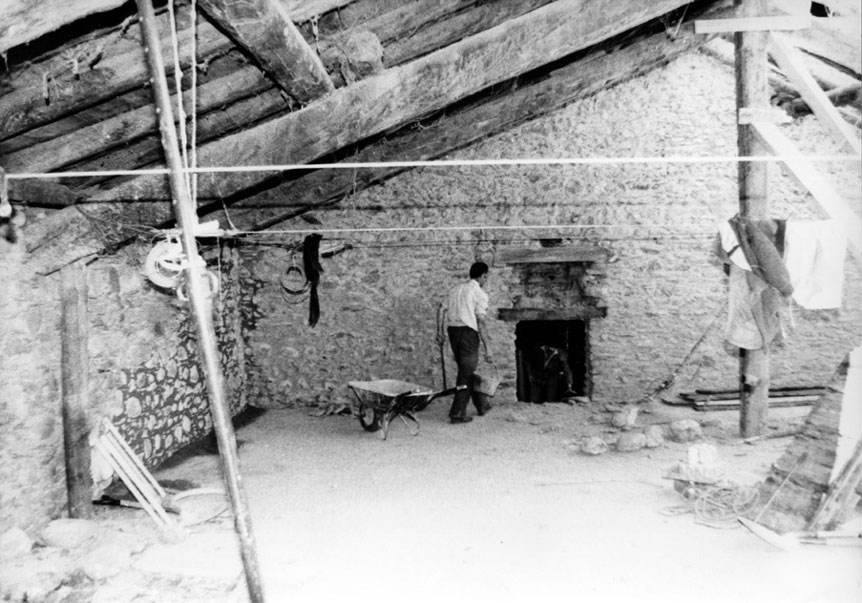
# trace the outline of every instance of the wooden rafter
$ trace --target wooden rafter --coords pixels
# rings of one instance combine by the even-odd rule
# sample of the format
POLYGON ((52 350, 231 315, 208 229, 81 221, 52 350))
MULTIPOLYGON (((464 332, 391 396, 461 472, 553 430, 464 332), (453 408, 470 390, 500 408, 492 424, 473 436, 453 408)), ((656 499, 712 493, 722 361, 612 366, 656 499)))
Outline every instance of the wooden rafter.
MULTIPOLYGON (((31 41, 82 18, 115 9, 125 4, 127 0, 42 0, 36 2, 30 0, 4 0, 0 5, 0 53, 31 41)), ((297 23, 307 21, 322 14, 350 4, 354 0, 286 0, 282 4, 286 6, 287 11, 297 23)))
MULTIPOLYGON (((666 63, 675 57, 704 43, 703 37, 693 35, 690 29, 684 29, 677 38, 671 39, 663 32, 637 40, 627 39, 625 46, 607 53, 607 49, 599 50, 532 80, 521 79, 517 88, 494 95, 483 95, 468 104, 430 121, 424 121, 421 128, 406 128, 378 143, 367 147, 348 159, 353 162, 372 162, 426 160, 437 158, 588 96, 666 63)), ((361 170, 319 170, 234 203, 229 210, 230 222, 243 230, 258 230, 270 227, 312 208, 334 204, 351 194, 392 177, 408 168, 393 167, 361 170)), ((221 213, 222 207, 219 203, 214 209, 221 213)), ((222 225, 229 223, 220 216, 222 225)))
POLYGON ((831 133, 837 142, 856 154, 862 153, 862 144, 856 134, 855 129, 845 122, 838 111, 805 68, 797 50, 782 36, 773 32, 770 36, 769 45, 769 52, 782 70, 793 83, 814 113, 823 124, 824 128, 831 133))
MULTIPOLYGON (((199 166, 240 166, 304 164, 350 144, 429 114, 492 85, 533 69, 671 11, 686 2, 668 0, 646 4, 605 4, 595 7, 582 0, 562 0, 437 51, 410 63, 342 89, 305 108, 202 147, 198 154, 199 166)), ((159 199, 168 199, 164 178, 141 176, 94 197, 95 201, 159 199)), ((251 172, 200 178, 200 195, 204 198, 231 195, 257 184, 273 174, 251 172)))
MULTIPOLYGON (((200 165, 244 165, 304 163, 402 123, 409 123, 499 81, 505 80, 674 10, 684 2, 672 1, 637 5, 637 10, 627 5, 597 6, 592 14, 582 1, 563 1, 551 5, 395 69, 337 91, 299 111, 203 147, 198 156, 200 165)), ((52 271, 80 254, 90 253, 135 234, 121 224, 160 224, 170 218, 166 204, 131 202, 137 199, 167 199, 163 178, 141 176, 91 198, 102 202, 85 208, 91 219, 100 223, 99 233, 92 231, 89 219, 77 212, 52 217, 33 228, 29 250, 40 249, 41 271, 52 271), (109 203, 113 199, 124 199, 122 203, 109 203)), ((201 179, 201 197, 229 195, 247 188, 269 174, 252 173, 201 179)))
POLYGON ((317 54, 308 44, 290 18, 282 4, 277 0, 199 0, 198 4, 212 20, 240 46, 250 53, 266 72, 272 77, 276 84, 302 105, 306 104, 332 91, 334 86, 317 54))
MULTIPOLYGON (((158 132, 158 119, 153 105, 146 105, 137 109, 116 115, 57 137, 25 147, 18 151, 7 154, 3 161, 5 167, 11 171, 46 172, 53 171, 95 155, 100 155, 115 147, 126 145, 135 140, 158 132)), ((200 86, 197 93, 197 109, 199 115, 261 92, 269 86, 265 78, 257 69, 244 69, 200 86)), ((172 103, 176 103, 176 97, 172 96, 172 103)))
POLYGON ((811 162, 805 159, 802 153, 791 140, 786 137, 776 125, 764 123, 753 123, 754 129, 758 137, 773 153, 784 157, 783 164, 790 175, 809 191, 816 204, 826 215, 835 220, 845 230, 850 245, 857 259, 862 257, 862 221, 830 183, 816 168, 811 162))

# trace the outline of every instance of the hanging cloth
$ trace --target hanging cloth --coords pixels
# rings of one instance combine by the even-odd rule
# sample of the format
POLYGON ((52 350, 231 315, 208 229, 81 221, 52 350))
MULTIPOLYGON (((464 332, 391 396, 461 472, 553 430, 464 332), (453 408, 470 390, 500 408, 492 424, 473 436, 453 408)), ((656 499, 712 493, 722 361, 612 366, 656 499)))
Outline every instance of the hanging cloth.
POLYGON ((819 221, 789 221, 787 225, 787 238, 784 258, 794 290, 793 299, 805 309, 828 309, 841 307, 844 276, 844 260, 846 256, 847 239, 835 220, 821 220, 819 221))
POLYGON ((320 314, 319 299, 317 289, 320 277, 323 270, 319 260, 319 247, 322 235, 316 233, 305 237, 303 245, 303 265, 307 281, 310 285, 309 318, 309 325, 313 327, 317 324, 320 314))

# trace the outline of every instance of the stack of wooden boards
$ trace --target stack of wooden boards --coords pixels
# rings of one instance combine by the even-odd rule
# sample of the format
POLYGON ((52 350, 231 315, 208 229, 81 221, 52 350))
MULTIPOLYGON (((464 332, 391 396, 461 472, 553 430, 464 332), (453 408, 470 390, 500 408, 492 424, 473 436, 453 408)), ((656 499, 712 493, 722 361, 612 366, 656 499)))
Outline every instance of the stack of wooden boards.
MULTIPOLYGON (((738 409, 740 405, 739 390, 711 390, 697 389, 693 392, 679 393, 679 400, 670 401, 665 399, 666 403, 674 405, 691 406, 697 410, 704 411, 738 409)), ((786 387, 782 388, 770 389, 769 396, 769 408, 812 405, 822 395, 828 391, 828 387, 786 387)))

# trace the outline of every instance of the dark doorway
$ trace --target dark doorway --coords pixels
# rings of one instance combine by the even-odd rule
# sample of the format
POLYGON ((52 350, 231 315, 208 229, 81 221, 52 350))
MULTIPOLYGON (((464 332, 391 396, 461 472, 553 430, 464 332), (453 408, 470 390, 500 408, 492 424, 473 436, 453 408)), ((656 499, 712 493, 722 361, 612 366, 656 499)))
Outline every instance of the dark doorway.
POLYGON ((587 322, 580 320, 530 320, 519 322, 516 327, 517 391, 518 400, 535 402, 556 401, 572 395, 582 396, 589 395, 587 339, 587 322))

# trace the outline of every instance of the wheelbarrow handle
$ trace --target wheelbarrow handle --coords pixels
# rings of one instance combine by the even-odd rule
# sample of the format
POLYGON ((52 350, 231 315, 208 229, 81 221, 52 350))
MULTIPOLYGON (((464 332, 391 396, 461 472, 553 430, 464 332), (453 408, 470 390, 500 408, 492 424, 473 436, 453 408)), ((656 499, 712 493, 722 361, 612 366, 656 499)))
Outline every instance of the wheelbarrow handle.
POLYGON ((458 391, 462 390, 467 389, 467 385, 457 385, 443 390, 442 390, 434 394, 429 398, 429 402, 435 399, 455 394, 458 391))

